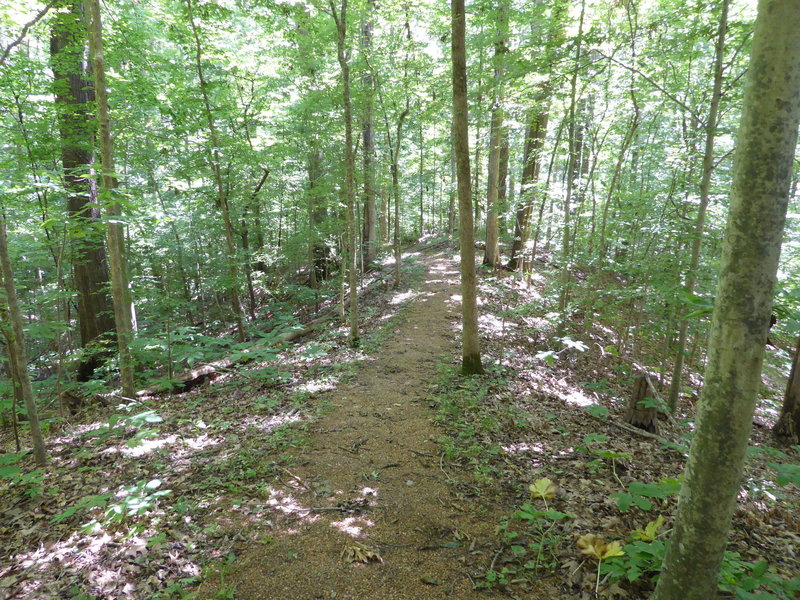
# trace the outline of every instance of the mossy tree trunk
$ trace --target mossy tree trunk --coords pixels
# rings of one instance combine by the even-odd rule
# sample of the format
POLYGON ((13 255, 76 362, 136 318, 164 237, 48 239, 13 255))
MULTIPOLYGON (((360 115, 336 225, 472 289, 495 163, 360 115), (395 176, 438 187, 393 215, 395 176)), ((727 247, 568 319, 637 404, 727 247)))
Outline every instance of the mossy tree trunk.
POLYGON ((708 349, 708 358, 695 432, 677 510, 673 535, 654 596, 654 600, 707 600, 716 596, 719 571, 739 489, 758 391, 789 194, 800 112, 800 0, 760 0, 734 161, 730 213, 725 236, 708 349))

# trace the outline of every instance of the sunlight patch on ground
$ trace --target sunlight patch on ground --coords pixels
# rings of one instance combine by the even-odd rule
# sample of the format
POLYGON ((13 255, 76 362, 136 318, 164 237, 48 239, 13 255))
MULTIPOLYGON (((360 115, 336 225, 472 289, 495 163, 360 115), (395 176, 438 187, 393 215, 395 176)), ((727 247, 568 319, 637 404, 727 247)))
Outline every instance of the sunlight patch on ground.
POLYGON ((391 300, 389 300, 389 304, 394 305, 399 305, 404 303, 419 296, 421 293, 411 290, 399 293, 398 293, 393 296, 391 300))
POLYGON ((517 324, 512 322, 506 321, 492 314, 481 314, 478 320, 480 329, 487 331, 492 334, 498 334, 504 331, 504 329, 516 328, 517 324))
MULTIPOLYGON (((135 592, 136 585, 131 576, 133 572, 105 568, 101 566, 110 556, 123 557, 131 562, 138 557, 147 555, 149 551, 146 537, 136 536, 126 539, 103 532, 97 535, 84 535, 74 532, 68 539, 45 546, 41 545, 36 551, 12 556, 12 564, 17 565, 26 571, 28 580, 19 590, 23 592, 24 597, 34 598, 47 596, 52 597, 49 592, 41 588, 42 584, 36 577, 37 570, 57 569, 64 576, 73 579, 80 572, 80 579, 85 581, 82 591, 108 592, 110 597, 127 597, 135 592)), ((170 554, 170 558, 162 565, 165 572, 177 573, 183 577, 194 577, 200 575, 200 569, 195 563, 178 560, 178 556, 170 554)), ((8 570, 4 569, 0 571, 0 577, 5 576, 8 570)))
POLYGON ((274 415, 266 417, 251 417, 243 420, 242 423, 245 428, 252 427, 268 432, 278 427, 297 422, 301 420, 302 416, 298 413, 289 413, 291 414, 274 415))
POLYGON ((361 537, 365 528, 374 526, 374 522, 366 518, 355 516, 357 517, 348 517, 340 521, 335 521, 331 522, 331 526, 353 537, 361 537))
POLYGON ((298 392, 302 392, 314 394, 329 391, 334 389, 340 380, 336 377, 325 377, 318 379, 309 381, 305 383, 297 385, 295 389, 298 392))
POLYGON ((514 444, 501 445, 501 449, 507 454, 534 453, 545 453, 546 449, 543 445, 535 443, 512 443, 514 444))
POLYGON ((293 495, 281 490, 271 489, 269 498, 266 503, 270 510, 281 513, 286 516, 291 516, 302 517, 311 522, 315 521, 321 517, 318 515, 312 515, 310 508, 300 503, 293 495))
POLYGON ((174 444, 178 440, 177 435, 170 435, 165 437, 159 438, 142 439, 133 447, 124 444, 117 446, 111 446, 102 451, 101 454, 122 454, 134 458, 143 456, 159 448, 174 444))
POLYGON ((571 391, 567 394, 561 397, 566 403, 578 406, 583 407, 589 406, 595 404, 595 400, 591 398, 579 390, 576 389, 571 391))

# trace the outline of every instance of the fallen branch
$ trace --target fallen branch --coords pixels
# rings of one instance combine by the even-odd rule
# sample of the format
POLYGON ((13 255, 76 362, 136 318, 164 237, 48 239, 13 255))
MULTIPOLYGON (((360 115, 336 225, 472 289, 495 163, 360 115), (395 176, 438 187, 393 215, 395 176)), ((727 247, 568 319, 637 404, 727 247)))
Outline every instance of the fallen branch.
POLYGON ((334 315, 324 315, 306 323, 304 327, 278 335, 276 339, 268 344, 256 344, 236 358, 224 358, 201 366, 174 377, 168 384, 162 384, 141 390, 136 393, 137 398, 152 396, 169 391, 173 393, 182 393, 204 384, 213 379, 220 373, 235 365, 241 365, 250 362, 253 358, 249 354, 255 351, 284 343, 288 343, 309 334, 318 326, 331 320, 334 315))

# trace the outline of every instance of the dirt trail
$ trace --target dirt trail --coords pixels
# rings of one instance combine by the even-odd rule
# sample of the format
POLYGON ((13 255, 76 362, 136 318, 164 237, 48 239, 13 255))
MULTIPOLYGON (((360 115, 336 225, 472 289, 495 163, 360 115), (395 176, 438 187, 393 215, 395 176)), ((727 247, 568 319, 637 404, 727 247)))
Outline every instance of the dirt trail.
POLYGON ((434 415, 425 399, 442 354, 452 356, 457 349, 454 322, 458 317, 458 266, 447 254, 425 256, 426 280, 398 327, 379 352, 360 367, 355 379, 329 394, 330 410, 320 418, 310 433, 312 447, 296 452, 297 465, 291 468, 290 487, 273 490, 270 515, 275 527, 268 542, 249 549, 238 558, 236 571, 224 579, 228 589, 234 588, 236 599, 360 599, 400 600, 477 597, 463 562, 469 557, 488 562, 495 519, 472 515, 452 499, 435 441, 442 433, 431 423, 434 415))

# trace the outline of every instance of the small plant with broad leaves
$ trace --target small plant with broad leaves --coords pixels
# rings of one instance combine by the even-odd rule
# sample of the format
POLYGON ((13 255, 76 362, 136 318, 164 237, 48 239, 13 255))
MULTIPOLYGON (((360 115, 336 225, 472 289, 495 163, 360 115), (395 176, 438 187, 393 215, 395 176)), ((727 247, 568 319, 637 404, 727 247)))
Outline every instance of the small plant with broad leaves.
MULTIPOLYGON (((669 544, 664 539, 668 531, 663 531, 664 519, 660 514, 655 520, 649 522, 642 528, 631 531, 628 542, 622 548, 622 553, 610 557, 599 565, 599 574, 605 575, 610 583, 626 580, 631 583, 641 580, 649 580, 651 586, 659 574, 669 544)), ((800 578, 783 578, 770 569, 765 561, 753 563, 742 560, 739 552, 725 551, 719 582, 719 590, 739 600, 793 600, 800 591, 800 578)))
POLYGON ((561 544, 563 536, 562 532, 558 527, 558 523, 573 516, 548 507, 548 500, 556 499, 558 489, 556 484, 546 477, 535 481, 528 486, 532 501, 524 504, 509 517, 502 518, 497 530, 506 545, 506 549, 510 555, 504 561, 504 566, 497 570, 494 561, 484 575, 484 580, 478 583, 478 587, 486 588, 524 583, 532 579, 536 573, 544 569, 554 569, 558 564, 557 549, 561 544), (533 504, 541 504, 541 508, 533 504))
POLYGON ((29 453, 25 451, 17 453, 12 453, 0 454, 0 485, 6 483, 13 487, 18 487, 23 490, 25 494, 31 498, 35 498, 45 491, 44 483, 45 473, 44 469, 35 469, 26 473, 18 463, 29 453))
POLYGON ((670 478, 666 478, 654 484, 646 484, 634 481, 629 484, 627 492, 616 493, 611 496, 617 500, 618 507, 622 513, 627 513, 631 506, 635 506, 645 511, 650 511, 653 507, 653 499, 665 500, 671 496, 676 494, 680 491, 681 483, 680 479, 670 478))
POLYGON ((587 534, 580 537, 576 542, 581 554, 587 555, 598 561, 596 585, 595 586, 595 594, 596 596, 599 588, 601 568, 604 561, 611 558, 623 556, 625 553, 620 542, 614 541, 606 543, 601 536, 594 534, 587 534))

